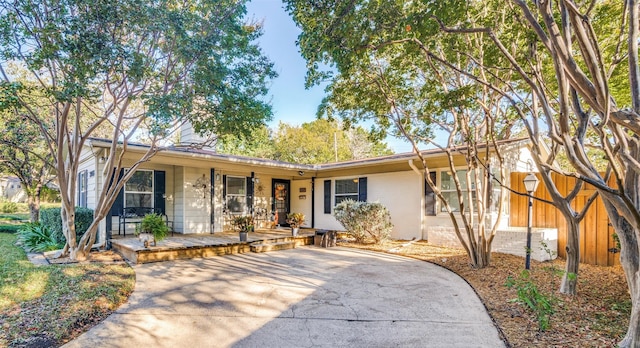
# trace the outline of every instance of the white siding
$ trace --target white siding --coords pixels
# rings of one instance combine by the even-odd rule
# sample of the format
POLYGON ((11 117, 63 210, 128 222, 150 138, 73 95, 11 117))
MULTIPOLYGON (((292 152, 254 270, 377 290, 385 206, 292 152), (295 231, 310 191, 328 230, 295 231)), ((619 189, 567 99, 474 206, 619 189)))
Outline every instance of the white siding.
POLYGON ((184 233, 210 233, 210 215, 211 209, 210 205, 209 182, 209 170, 200 168, 184 167, 184 181, 182 187, 183 191, 184 215, 183 229, 184 233), (198 181, 206 183, 206 188, 194 186, 198 181))
POLYGON ((174 174, 174 188, 175 186, 174 195, 175 212, 174 221, 174 228, 175 232, 185 233, 184 224, 184 213, 185 209, 184 200, 184 167, 175 167, 174 174))

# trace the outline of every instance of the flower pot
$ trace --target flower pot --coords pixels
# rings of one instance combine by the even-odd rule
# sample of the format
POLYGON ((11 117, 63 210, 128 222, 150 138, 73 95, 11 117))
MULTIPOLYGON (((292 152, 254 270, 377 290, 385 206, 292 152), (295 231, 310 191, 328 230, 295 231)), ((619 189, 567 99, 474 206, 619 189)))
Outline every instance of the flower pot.
POLYGON ((246 241, 247 241, 248 236, 248 232, 246 231, 242 231, 240 232, 239 233, 239 238, 241 242, 246 241))
POLYGON ((297 236, 299 231, 299 227, 293 227, 292 230, 292 236, 297 236))
POLYGON ((150 243, 153 243, 153 246, 156 246, 156 241, 154 235, 151 233, 140 233, 138 236, 139 240, 142 242, 144 247, 147 248, 149 247, 150 243))

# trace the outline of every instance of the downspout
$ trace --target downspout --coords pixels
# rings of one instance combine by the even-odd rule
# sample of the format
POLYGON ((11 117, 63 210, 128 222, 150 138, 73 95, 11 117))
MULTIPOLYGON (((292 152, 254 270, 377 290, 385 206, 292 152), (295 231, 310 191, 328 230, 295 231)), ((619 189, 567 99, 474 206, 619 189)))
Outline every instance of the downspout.
POLYGON ((410 159, 409 161, 408 159, 408 163, 410 167, 414 172, 420 176, 422 176, 422 172, 414 165, 413 160, 414 159, 410 159))
POLYGON ((311 228, 315 228, 315 176, 311 178, 311 224, 311 228))
POLYGON ((424 198, 425 187, 424 189, 425 182, 423 174, 414 164, 413 159, 409 159, 408 162, 409 166, 421 179, 421 196, 420 203, 421 201, 420 218, 420 225, 421 239, 425 240, 426 231, 425 230, 425 196, 424 198))

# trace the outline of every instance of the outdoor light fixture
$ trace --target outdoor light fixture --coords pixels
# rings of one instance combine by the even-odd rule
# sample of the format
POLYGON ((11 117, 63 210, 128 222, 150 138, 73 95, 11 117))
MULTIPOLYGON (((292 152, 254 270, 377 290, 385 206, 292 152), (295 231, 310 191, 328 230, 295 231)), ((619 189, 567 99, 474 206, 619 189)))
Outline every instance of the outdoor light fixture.
POLYGON ((539 181, 535 175, 536 174, 530 173, 524 178, 523 182, 525 186, 526 191, 531 195, 536 190, 539 183, 539 181))
POLYGON ((303 176, 304 175, 304 171, 300 171, 298 172, 299 176, 303 176))
POLYGON ((526 190, 528 194, 528 202, 527 225, 527 237, 526 248, 525 269, 530 270, 531 245, 532 223, 532 210, 533 198, 532 194, 537 188, 539 181, 534 173, 530 173, 524 178, 523 182, 526 190))

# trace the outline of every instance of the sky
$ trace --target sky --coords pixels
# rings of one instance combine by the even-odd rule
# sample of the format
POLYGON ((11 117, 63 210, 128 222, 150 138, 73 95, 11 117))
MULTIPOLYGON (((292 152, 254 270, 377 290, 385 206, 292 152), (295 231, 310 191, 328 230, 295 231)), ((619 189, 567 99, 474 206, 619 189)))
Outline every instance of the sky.
MULTIPOLYGON (((323 86, 314 86, 305 90, 306 62, 300 54, 296 42, 298 36, 301 31, 286 12, 283 3, 279 0, 251 0, 247 5, 248 18, 253 18, 259 21, 263 21, 263 35, 258 42, 264 53, 275 65, 275 69, 279 75, 271 84, 269 94, 273 110, 274 120, 268 125, 275 129, 280 121, 294 125, 298 125, 315 120, 317 109, 325 94, 323 86)), ((388 138, 387 142, 392 150, 397 153, 411 151, 410 145, 406 142, 396 139, 388 138)))

